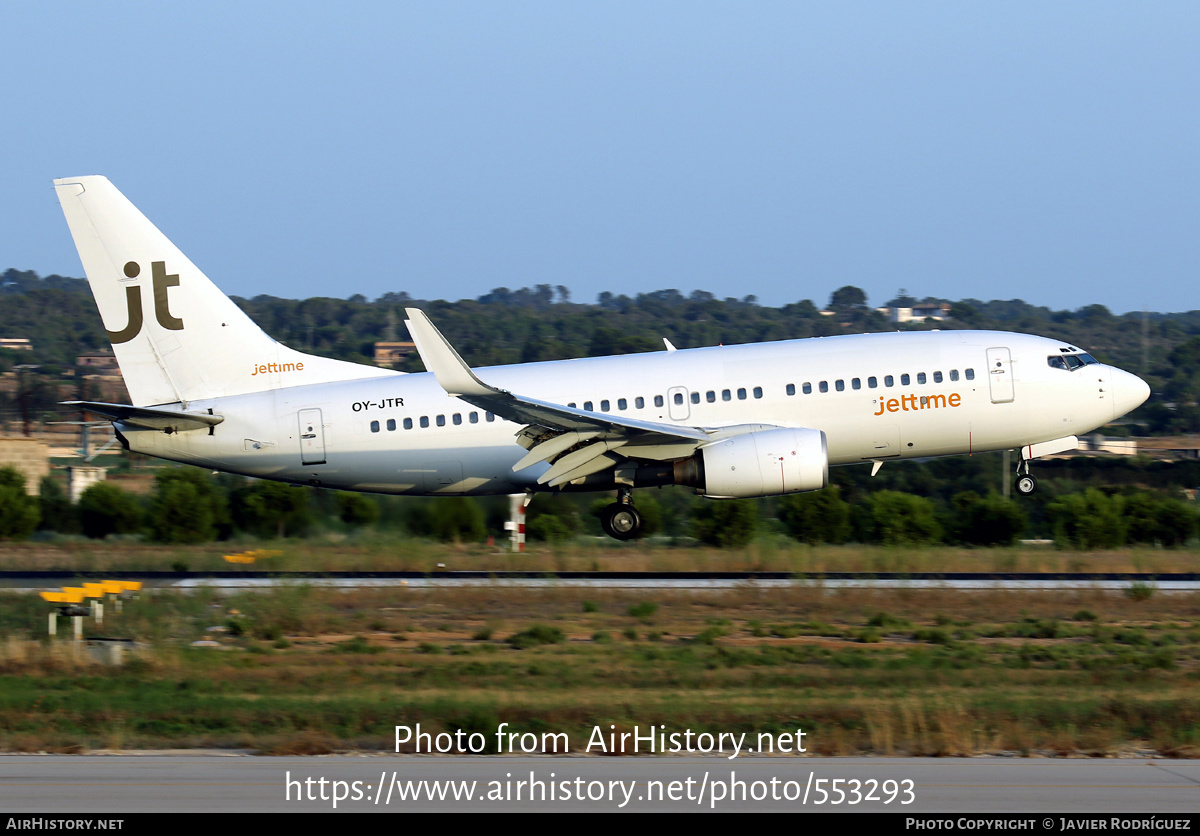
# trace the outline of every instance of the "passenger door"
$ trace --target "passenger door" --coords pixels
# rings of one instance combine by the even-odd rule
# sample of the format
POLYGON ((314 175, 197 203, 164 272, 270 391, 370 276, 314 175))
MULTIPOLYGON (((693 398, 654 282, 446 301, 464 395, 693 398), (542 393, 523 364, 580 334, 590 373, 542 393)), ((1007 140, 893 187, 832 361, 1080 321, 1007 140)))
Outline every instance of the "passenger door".
POLYGON ((314 408, 300 410, 298 416, 302 465, 317 465, 326 463, 326 454, 321 410, 314 408))
POLYGON ((1010 350, 1005 347, 994 347, 986 350, 989 385, 992 403, 1008 403, 1014 401, 1014 389, 1012 374, 1010 350))

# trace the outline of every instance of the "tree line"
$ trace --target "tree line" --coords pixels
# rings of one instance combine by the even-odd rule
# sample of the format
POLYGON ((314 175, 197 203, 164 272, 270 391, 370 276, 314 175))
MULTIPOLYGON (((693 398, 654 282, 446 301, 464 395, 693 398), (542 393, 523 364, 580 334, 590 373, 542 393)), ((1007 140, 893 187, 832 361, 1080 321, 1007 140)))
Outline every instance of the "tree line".
MULTIPOLYGON (((1036 497, 1014 501, 986 488, 987 478, 978 465, 956 468, 944 462, 915 462, 892 465, 895 478, 877 480, 864 475, 865 468, 835 468, 833 485, 823 491, 755 500, 717 501, 700 498, 683 489, 643 490, 637 498, 647 534, 729 548, 743 547, 757 538, 783 536, 809 544, 841 544, 1006 546, 1026 537, 1049 537, 1061 548, 1096 549, 1142 544, 1173 548, 1185 545, 1197 535, 1197 506, 1168 484, 1155 488, 1110 482, 1093 472, 1086 482, 1060 476, 1046 480, 1036 497), (897 488, 905 482, 925 485, 923 494, 897 488)), ((331 531, 363 531, 452 542, 481 542, 490 535, 502 540, 509 507, 506 497, 407 498, 348 493, 210 473, 197 467, 183 466, 160 468, 149 496, 139 496, 110 481, 91 485, 73 505, 56 477, 45 477, 38 497, 26 495, 24 477, 11 468, 0 468, 0 539, 23 539, 34 536, 134 537, 160 543, 203 543, 243 538, 280 539, 331 531)), ((561 544, 579 537, 600 537, 599 511, 612 497, 592 494, 536 494, 527 514, 529 539, 561 544)))
MULTIPOLYGON (((233 300, 268 333, 297 350, 370 364, 376 340, 405 340, 404 307, 424 308, 469 363, 482 366, 662 350, 664 337, 681 348, 879 331, 971 328, 1015 331, 1057 338, 1086 349, 1100 359, 1144 376, 1155 394, 1131 419, 1149 433, 1199 432, 1200 423, 1200 311, 1116 315, 1098 303, 1060 312, 1018 300, 946 300, 927 297, 918 301, 950 303, 950 319, 897 325, 869 305, 864 291, 851 285, 832 291, 824 310, 807 298, 778 307, 760 305, 753 296, 720 299, 704 291, 659 290, 630 296, 601 292, 594 303, 574 302, 566 288, 536 285, 532 288, 497 288, 477 298, 454 301, 424 299, 404 291, 390 291, 371 301, 365 297, 292 299, 263 296, 233 300)), ((76 387, 87 385, 68 378, 78 354, 109 346, 86 280, 9 269, 0 275, 0 322, 4 322, 4 336, 30 338, 33 351, 0 350, 0 373, 27 363, 41 368, 23 384, 40 420, 61 420, 69 416, 57 405, 62 387, 49 385, 53 381, 76 387)), ((10 419, 18 412, 12 393, 0 391, 0 418, 10 419)), ((902 294, 879 305, 911 306, 919 300, 902 294)), ((398 367, 405 372, 423 370, 415 354, 398 367)))

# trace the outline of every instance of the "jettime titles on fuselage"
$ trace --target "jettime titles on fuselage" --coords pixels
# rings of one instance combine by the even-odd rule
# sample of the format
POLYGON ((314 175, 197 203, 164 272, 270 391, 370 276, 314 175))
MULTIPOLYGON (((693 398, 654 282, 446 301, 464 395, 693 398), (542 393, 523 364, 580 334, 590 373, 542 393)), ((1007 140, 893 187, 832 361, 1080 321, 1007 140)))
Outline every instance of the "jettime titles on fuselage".
POLYGON ((274 362, 265 364, 255 364, 251 376, 255 376, 259 374, 278 373, 294 371, 303 371, 304 367, 303 362, 287 363, 277 363, 274 362))
POLYGON ((905 395, 900 398, 882 399, 877 400, 878 410, 872 414, 879 416, 888 412, 892 413, 954 407, 959 407, 962 399, 958 393, 952 393, 948 396, 940 394, 924 396, 912 395, 905 395))

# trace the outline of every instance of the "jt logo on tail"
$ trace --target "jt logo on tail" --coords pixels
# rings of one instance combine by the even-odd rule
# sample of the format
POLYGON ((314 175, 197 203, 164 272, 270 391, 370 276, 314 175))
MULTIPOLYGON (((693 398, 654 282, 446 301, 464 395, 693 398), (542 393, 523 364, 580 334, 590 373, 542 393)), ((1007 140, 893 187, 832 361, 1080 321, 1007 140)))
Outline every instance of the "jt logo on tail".
MULTIPOLYGON (((165 262, 155 261, 152 265, 152 280, 155 314, 158 325, 168 330, 182 330, 184 326, 182 319, 174 317, 169 311, 168 288, 180 285, 178 274, 166 274, 165 262)), ((139 285, 126 286, 128 318, 127 326, 119 331, 106 331, 112 344, 120 344, 132 340, 141 330, 143 323, 143 308, 139 285)), ((136 278, 141 272, 140 264, 130 261, 124 265, 124 274, 129 278, 136 278)))

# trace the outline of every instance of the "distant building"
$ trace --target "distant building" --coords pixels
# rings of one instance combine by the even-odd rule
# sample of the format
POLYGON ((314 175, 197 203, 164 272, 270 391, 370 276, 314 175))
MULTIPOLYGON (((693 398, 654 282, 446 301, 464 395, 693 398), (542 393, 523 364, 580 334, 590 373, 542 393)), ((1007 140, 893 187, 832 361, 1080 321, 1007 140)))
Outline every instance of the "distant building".
POLYGON ((416 350, 414 342, 394 341, 382 341, 374 343, 374 361, 378 366, 390 367, 402 361, 416 350))
POLYGON ((89 367, 98 370, 118 370, 118 364, 112 351, 107 349, 103 349, 97 351, 84 353, 77 356, 76 365, 89 367))
POLYGON ((0 349, 21 350, 32 350, 32 346, 28 338, 0 338, 0 349))
POLYGON ((0 438, 0 466, 12 467, 22 473, 26 480, 26 494, 39 495, 41 479, 50 473, 48 445, 41 441, 27 438, 0 438))
POLYGON ((944 303, 921 303, 915 304, 911 307, 884 307, 875 309, 886 316, 894 323, 921 322, 927 319, 932 319, 936 321, 941 321, 950 318, 951 304, 944 303))

